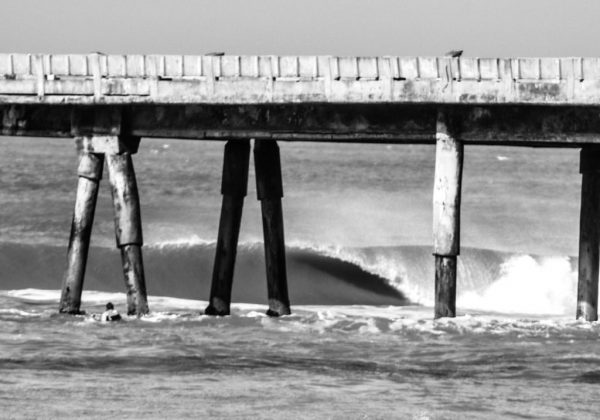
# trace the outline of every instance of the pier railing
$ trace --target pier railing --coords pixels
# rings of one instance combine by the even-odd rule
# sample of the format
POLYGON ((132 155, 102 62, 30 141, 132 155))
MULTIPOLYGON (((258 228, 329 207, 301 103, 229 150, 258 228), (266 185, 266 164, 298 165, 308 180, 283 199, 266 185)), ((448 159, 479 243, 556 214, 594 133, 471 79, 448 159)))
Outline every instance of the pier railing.
POLYGON ((244 104, 321 102, 384 103, 553 104, 599 105, 598 92, 600 88, 600 58, 507 58, 419 57, 247 56, 138 55, 109 55, 94 53, 85 55, 63 54, 0 54, 0 102, 21 103, 101 103, 120 104, 143 103, 180 103, 244 104), (16 96, 10 100, 4 96, 16 96))

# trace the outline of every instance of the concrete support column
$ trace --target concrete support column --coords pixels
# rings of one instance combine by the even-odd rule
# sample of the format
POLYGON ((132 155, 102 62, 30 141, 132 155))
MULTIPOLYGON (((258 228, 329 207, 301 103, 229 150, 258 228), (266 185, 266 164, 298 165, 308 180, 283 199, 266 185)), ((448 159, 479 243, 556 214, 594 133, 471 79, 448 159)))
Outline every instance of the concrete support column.
POLYGON ((250 147, 249 140, 227 141, 225 148, 221 191, 223 196, 219 226, 209 304, 205 311, 206 315, 229 315, 235 262, 244 200, 247 193, 250 147))
POLYGON ((143 243, 139 197, 133 165, 130 152, 117 153, 106 155, 109 178, 111 186, 115 217, 116 246, 121 250, 121 254, 127 292, 127 311, 129 315, 142 315, 149 312, 144 274, 141 248, 143 243))
POLYGON ((460 212, 461 190, 463 159, 463 146, 461 141, 456 138, 457 131, 444 111, 440 111, 438 115, 436 139, 436 157, 433 202, 433 224, 435 269, 435 305, 434 314, 435 318, 456 316, 456 275, 457 257, 460 252, 460 212))
POLYGON ((580 163, 580 170, 582 177, 580 224, 579 259, 577 305, 576 318, 595 322, 598 318, 598 292, 599 270, 600 238, 600 148, 586 147, 581 150, 580 163))
POLYGON ((291 313, 288 293, 284 233, 282 207, 281 200, 283 193, 279 148, 276 142, 271 140, 256 140, 254 149, 255 167, 258 198, 261 202, 265 253, 269 308, 266 315, 273 316, 287 315, 291 313))
POLYGON ((78 171, 79 178, 75 206, 72 221, 67 257, 67 267, 63 281, 61 297, 58 312, 74 314, 80 313, 81 298, 94 216, 99 186, 103 170, 104 158, 103 154, 81 153, 78 171))

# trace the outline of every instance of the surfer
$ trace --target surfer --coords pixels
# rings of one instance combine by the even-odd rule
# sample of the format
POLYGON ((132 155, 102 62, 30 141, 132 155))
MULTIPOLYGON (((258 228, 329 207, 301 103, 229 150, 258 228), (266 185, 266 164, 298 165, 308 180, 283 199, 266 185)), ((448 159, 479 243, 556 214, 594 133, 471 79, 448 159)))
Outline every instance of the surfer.
POLYGON ((118 311, 114 309, 114 305, 110 302, 109 301, 106 305, 106 310, 101 316, 100 320, 104 322, 118 321, 121 320, 121 316, 118 311))

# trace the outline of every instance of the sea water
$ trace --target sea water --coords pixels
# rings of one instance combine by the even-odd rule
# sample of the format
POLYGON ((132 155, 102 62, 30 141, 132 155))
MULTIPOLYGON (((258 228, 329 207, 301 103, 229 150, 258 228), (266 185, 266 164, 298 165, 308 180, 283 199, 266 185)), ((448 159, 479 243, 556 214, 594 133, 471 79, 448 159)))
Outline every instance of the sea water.
POLYGON ((266 287, 260 217, 252 170, 246 199, 234 283, 231 317, 202 316, 209 293, 220 205, 220 183, 223 143, 144 139, 134 159, 142 203, 145 269, 151 314, 143 318, 127 317, 120 323, 100 323, 93 319, 109 300, 123 313, 125 300, 119 253, 115 250, 110 192, 103 183, 99 196, 82 306, 87 315, 65 317, 57 312, 76 183, 77 156, 71 140, 0 138, 0 405, 3 418, 386 418, 444 419, 449 418, 596 418, 600 407, 600 325, 574 320, 577 270, 577 247, 580 176, 577 150, 466 147, 462 210, 462 249, 458 267, 458 318, 433 321, 433 258, 431 254, 431 232, 434 150, 432 146, 281 143, 289 287, 293 315, 276 319, 266 317, 266 287))

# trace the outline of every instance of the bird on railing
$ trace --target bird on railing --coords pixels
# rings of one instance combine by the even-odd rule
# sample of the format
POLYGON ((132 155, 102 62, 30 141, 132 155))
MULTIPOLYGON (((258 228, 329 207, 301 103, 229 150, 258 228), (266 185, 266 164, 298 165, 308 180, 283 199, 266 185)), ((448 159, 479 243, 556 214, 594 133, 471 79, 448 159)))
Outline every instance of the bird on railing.
POLYGON ((454 58, 458 58, 459 57, 463 54, 463 50, 452 50, 445 53, 445 56, 449 56, 454 58))
MULTIPOLYGON (((452 68, 450 65, 446 65, 445 70, 446 82, 445 86, 442 89, 444 92, 449 85, 452 80, 458 80, 459 78, 460 77, 455 77, 452 73, 452 68)), ((463 53, 463 50, 451 50, 446 53, 445 56, 448 56, 452 58, 460 58, 463 53)))
POLYGON ((224 56, 225 54, 225 52, 210 52, 205 54, 207 56, 224 56))

